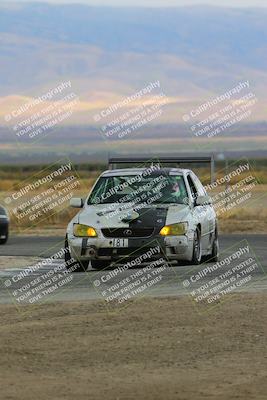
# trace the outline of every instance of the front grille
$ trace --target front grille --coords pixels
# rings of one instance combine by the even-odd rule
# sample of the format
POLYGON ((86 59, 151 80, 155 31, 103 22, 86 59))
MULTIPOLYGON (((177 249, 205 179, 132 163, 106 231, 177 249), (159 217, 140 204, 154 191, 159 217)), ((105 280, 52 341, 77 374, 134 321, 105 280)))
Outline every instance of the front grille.
MULTIPOLYGON (((146 250, 146 248, 141 248, 143 249, 137 248, 132 247, 130 248, 115 248, 117 249, 109 248, 102 248, 98 249, 98 255, 99 257, 104 256, 108 256, 114 258, 121 256, 127 256, 132 259, 134 259, 139 256, 143 255, 151 249, 149 246, 146 250)), ((156 259, 164 256, 163 253, 157 253, 147 261, 149 261, 152 259, 156 259)))
POLYGON ((102 229, 102 232, 105 237, 112 238, 133 238, 140 237, 138 238, 148 237, 152 236, 154 232, 154 228, 153 227, 151 228, 108 228, 102 229))

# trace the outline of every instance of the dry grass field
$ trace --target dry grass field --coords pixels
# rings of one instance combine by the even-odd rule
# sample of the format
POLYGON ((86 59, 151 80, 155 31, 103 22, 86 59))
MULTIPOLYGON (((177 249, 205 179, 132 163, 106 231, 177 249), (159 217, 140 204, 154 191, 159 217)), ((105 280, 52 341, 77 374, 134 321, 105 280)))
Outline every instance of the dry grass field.
MULTIPOLYGON (((253 174, 256 178, 257 184, 250 190, 251 194, 250 198, 239 205, 231 207, 227 211, 219 212, 219 228, 222 233, 238 233, 242 232, 267 233, 267 169, 261 169, 253 170, 253 174)), ((67 199, 61 206, 46 213, 44 218, 41 218, 31 223, 28 218, 23 219, 19 222, 12 211, 12 207, 6 206, 10 213, 11 221, 11 231, 18 233, 27 231, 27 233, 35 232, 50 233, 56 230, 64 230, 68 222, 78 211, 69 207, 69 202, 67 199)), ((22 182, 33 182, 41 172, 37 170, 33 172, 31 167, 27 170, 25 167, 20 170, 12 171, 14 170, 0 171, 0 204, 5 205, 4 199, 23 186, 22 182)), ((77 172, 79 183, 79 187, 73 191, 73 195, 79 197, 85 197, 100 173, 100 169, 96 171, 82 170, 77 172)), ((209 171, 205 169, 199 169, 199 174, 204 184, 210 181, 209 171)), ((41 190, 33 190, 22 198, 24 202, 40 194, 41 190)), ((220 188, 210 191, 211 196, 215 196, 227 188, 223 184, 220 188)), ((218 179, 224 176, 224 170, 222 169, 217 172, 216 178, 218 179)), ((232 178, 231 185, 237 183, 241 178, 232 178)), ((41 191, 45 191, 50 185, 43 185, 41 191)))

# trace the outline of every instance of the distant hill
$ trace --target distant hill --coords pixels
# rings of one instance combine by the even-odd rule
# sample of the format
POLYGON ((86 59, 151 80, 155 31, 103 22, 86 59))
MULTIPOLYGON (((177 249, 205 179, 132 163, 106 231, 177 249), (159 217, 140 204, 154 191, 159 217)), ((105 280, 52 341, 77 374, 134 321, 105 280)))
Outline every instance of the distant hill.
MULTIPOLYGON (((256 124, 244 129, 239 123, 235 143, 230 131, 224 149, 255 151, 267 149, 266 139, 267 79, 267 9, 239 9, 204 6, 171 8, 123 8, 91 7, 83 5, 58 5, 0 2, 0 125, 6 126, 4 116, 31 99, 37 97, 65 80, 71 80, 73 90, 81 99, 73 115, 58 131, 47 139, 47 150, 52 143, 59 146, 58 140, 66 136, 65 144, 75 153, 103 151, 103 142, 93 118, 94 114, 142 88, 152 81, 160 80, 162 91, 168 96, 170 104, 162 117, 150 124, 140 147, 156 148, 161 143, 165 143, 167 152, 173 147, 177 137, 179 149, 184 143, 184 137, 192 138, 192 133, 183 121, 182 116, 196 106, 234 87, 241 81, 250 81, 251 89, 259 99, 250 118, 243 122, 256 124), (87 138, 94 139, 94 148, 87 138), (241 150, 239 143, 244 139, 241 150)), ((6 129, 0 130, 1 156, 5 156, 7 150, 13 148, 14 134, 6 129)), ((225 139, 222 135, 216 138, 219 151, 225 139)), ((59 154, 65 151, 65 147, 52 149, 59 154)), ((35 154, 47 154, 41 146, 35 154)))
POLYGON ((213 7, 195 7, 156 9, 91 7, 80 5, 17 4, 0 3, 0 78, 1 96, 22 93, 37 93, 43 86, 68 76, 76 81, 77 88, 88 87, 88 92, 102 90, 128 93, 154 78, 160 79, 170 95, 201 97, 227 89, 240 80, 249 78, 260 95, 264 95, 267 81, 267 9, 233 9, 213 7))

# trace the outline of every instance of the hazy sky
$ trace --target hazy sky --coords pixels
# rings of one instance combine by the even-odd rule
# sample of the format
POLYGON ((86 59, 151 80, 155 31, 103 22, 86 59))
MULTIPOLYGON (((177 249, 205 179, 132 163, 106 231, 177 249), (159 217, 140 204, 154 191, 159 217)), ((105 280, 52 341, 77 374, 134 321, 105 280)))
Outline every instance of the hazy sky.
MULTIPOLYGON (((79 3, 93 5, 99 5, 122 6, 153 6, 151 7, 160 6, 177 6, 192 5, 207 4, 215 6, 222 6, 243 7, 247 7, 251 6, 258 7, 267 7, 267 0, 12 0, 19 3, 23 1, 34 2, 66 3, 79 3)), ((6 2, 6 0, 3 1, 6 2)))

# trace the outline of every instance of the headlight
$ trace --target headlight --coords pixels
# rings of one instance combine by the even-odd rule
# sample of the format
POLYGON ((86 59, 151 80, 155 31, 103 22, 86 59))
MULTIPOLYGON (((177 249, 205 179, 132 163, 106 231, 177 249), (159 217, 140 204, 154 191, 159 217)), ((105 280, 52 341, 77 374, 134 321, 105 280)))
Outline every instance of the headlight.
POLYGON ((74 236, 79 237, 96 237, 98 236, 96 230, 92 227, 86 225, 80 224, 74 224, 73 230, 74 234, 74 236))
POLYGON ((182 222, 184 223, 179 223, 165 226, 161 229, 160 234, 160 235, 165 236, 176 236, 183 235, 187 232, 188 224, 187 222, 182 222))

